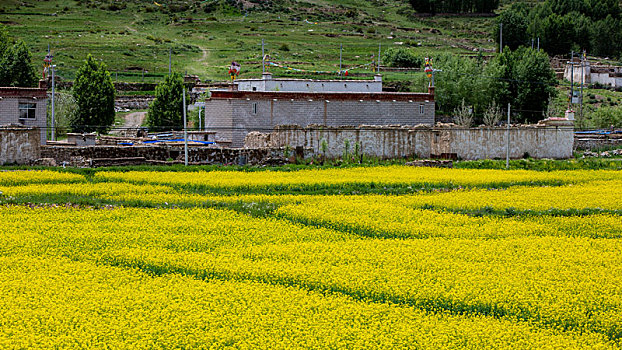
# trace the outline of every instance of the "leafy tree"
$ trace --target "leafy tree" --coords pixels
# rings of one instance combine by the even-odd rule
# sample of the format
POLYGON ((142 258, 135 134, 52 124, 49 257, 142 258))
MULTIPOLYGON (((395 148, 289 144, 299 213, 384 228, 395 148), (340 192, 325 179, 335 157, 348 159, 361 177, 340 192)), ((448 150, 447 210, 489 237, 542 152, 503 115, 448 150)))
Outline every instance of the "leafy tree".
POLYGON ((620 20, 610 15, 603 20, 598 21, 593 25, 592 48, 595 54, 603 56, 616 56, 622 54, 622 24, 620 20))
POLYGON ((37 86, 37 78, 34 67, 31 62, 31 55, 24 42, 20 40, 14 43, 3 26, 0 26, 0 86, 9 86, 32 87, 37 86))
POLYGON ((580 52, 581 50, 585 50, 589 52, 592 50, 591 42, 593 22, 589 18, 584 15, 580 13, 571 13, 569 15, 571 19, 572 25, 574 28, 574 40, 573 40, 575 44, 573 48, 575 52, 580 52))
POLYGON ((536 122, 542 117, 542 111, 546 109, 549 99, 555 92, 554 86, 556 82, 555 74, 550 65, 549 58, 545 52, 529 48, 522 47, 515 51, 505 51, 495 59, 499 65, 504 67, 501 71, 499 78, 504 80, 508 83, 507 94, 500 99, 502 106, 510 102, 513 110, 518 110, 525 120, 529 122, 536 122))
POLYGON ((504 12, 497 17, 496 28, 494 34, 494 38, 498 45, 500 38, 500 24, 503 23, 503 45, 508 47, 512 50, 516 50, 519 46, 526 45, 529 40, 529 36, 527 31, 528 23, 524 15, 518 11, 511 9, 504 12))
POLYGON ((115 116, 114 105, 115 93, 115 89, 110 75, 105 64, 97 61, 89 54, 83 65, 78 70, 73 88, 73 94, 77 104, 78 110, 71 122, 70 128, 74 132, 91 132, 96 131, 100 133, 104 133, 111 129, 115 116))
POLYGON ((490 105, 493 100, 499 100, 510 93, 507 90, 507 82, 497 77, 503 76, 504 67, 500 66, 498 61, 493 61, 486 64, 481 60, 470 59, 452 55, 440 55, 434 58, 434 67, 443 71, 436 74, 436 103, 440 112, 450 114, 461 107, 463 99, 466 105, 473 107, 474 121, 480 123, 484 110, 490 105))
POLYGON ((155 100, 150 104, 147 120, 150 129, 155 130, 178 130, 183 129, 183 105, 182 96, 184 87, 182 75, 175 73, 166 77, 165 81, 157 86, 155 92, 155 100))
POLYGON ((541 38, 541 42, 546 51, 550 54, 554 55, 567 53, 571 50, 575 33, 574 32, 573 24, 569 16, 561 16, 557 14, 552 14, 543 21, 542 26, 543 34, 541 38))
MULTIPOLYGON (((66 134, 70 127, 70 124, 77 114, 78 108, 75 99, 71 93, 57 90, 55 93, 55 113, 56 135, 58 137, 66 134)), ((47 109, 48 125, 51 125, 51 103, 47 103, 47 109)))
POLYGON ((6 29, 3 25, 0 24, 0 57, 4 57, 4 54, 7 49, 13 44, 13 42, 6 29))
POLYGON ((609 128, 612 126, 616 128, 622 127, 622 109, 618 107, 602 106, 592 111, 589 109, 587 115, 589 119, 588 122, 591 127, 600 128, 609 128))
MULTIPOLYGON (((514 4, 500 14, 499 19, 504 21, 504 43, 511 43, 513 38, 506 39, 506 33, 505 16, 515 16, 517 11, 527 22, 527 30, 522 33, 527 38, 540 38, 542 48, 552 55, 567 54, 572 50, 579 51, 585 49, 598 55, 618 57, 622 55, 622 44, 620 38, 622 34, 622 25, 620 21, 620 15, 622 11, 619 0, 543 0, 530 8, 523 2, 514 4)), ((496 27, 492 32, 496 41, 498 36, 498 30, 496 27)), ((510 48, 516 48, 512 44, 510 48)))
POLYGON ((397 67, 414 68, 423 66, 423 61, 421 57, 416 56, 414 52, 408 48, 402 47, 391 47, 383 53, 382 61, 389 66, 393 67, 397 67))

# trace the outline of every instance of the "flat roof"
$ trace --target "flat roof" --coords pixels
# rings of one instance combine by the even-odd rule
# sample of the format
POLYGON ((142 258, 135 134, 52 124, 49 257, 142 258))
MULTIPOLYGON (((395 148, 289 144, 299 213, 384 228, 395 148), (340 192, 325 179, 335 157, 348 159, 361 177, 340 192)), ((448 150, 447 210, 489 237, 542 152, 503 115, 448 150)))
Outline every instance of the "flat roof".
POLYGON ((383 92, 298 92, 276 91, 241 91, 219 90, 211 90, 211 99, 280 99, 306 99, 331 100, 360 100, 367 101, 376 100, 389 101, 393 100, 406 101, 410 100, 419 102, 430 101, 434 101, 434 94, 426 93, 383 92))
POLYGON ((47 89, 41 88, 14 87, 0 87, 0 96, 10 98, 18 98, 22 97, 31 98, 35 97, 43 99, 47 98, 47 89))
POLYGON ((333 79, 322 80, 316 79, 309 79, 287 78, 273 78, 269 79, 255 78, 250 78, 246 79, 238 79, 233 82, 248 81, 290 81, 313 82, 330 82, 349 83, 356 82, 371 83, 375 82, 378 83, 382 83, 382 80, 366 79, 353 79, 349 80, 333 79))

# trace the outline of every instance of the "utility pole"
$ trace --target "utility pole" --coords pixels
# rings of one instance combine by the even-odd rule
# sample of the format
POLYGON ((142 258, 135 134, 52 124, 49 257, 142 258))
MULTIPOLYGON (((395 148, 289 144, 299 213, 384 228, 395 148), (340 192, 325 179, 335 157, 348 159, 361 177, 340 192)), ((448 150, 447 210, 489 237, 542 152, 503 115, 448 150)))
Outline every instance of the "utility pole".
POLYGON ((571 61, 570 59, 571 65, 571 105, 573 101, 572 99, 574 96, 573 92, 574 90, 574 51, 571 51, 571 61))
POLYGON ((56 141, 55 127, 55 69, 56 65, 51 65, 50 67, 52 71, 52 89, 51 116, 51 139, 52 141, 56 141))
POLYGON ((571 59, 569 63, 570 64, 571 72, 571 80, 570 78, 571 83, 570 96, 570 101, 569 105, 570 107, 573 103, 574 93, 574 51, 571 51, 571 59))
POLYGON ((262 73, 265 73, 265 56, 264 43, 264 39, 262 39, 262 73))
POLYGON ((537 41, 537 48, 539 52, 540 49, 540 39, 538 36, 537 41))
POLYGON ((580 109, 580 113, 581 123, 583 120, 583 92, 584 78, 585 70, 584 70, 586 58, 586 53, 584 50, 583 53, 581 57, 581 92, 580 109))
POLYGON ((341 75, 341 58, 343 55, 343 44, 339 44, 339 75, 341 75))
POLYGON ((172 55, 172 48, 169 48, 169 76, 171 75, 171 71, 172 55))
POLYGON ((202 123, 201 114, 202 108, 203 107, 199 106, 198 117, 199 115, 199 125, 198 130, 201 131, 202 131, 202 123))
POLYGON ((187 124, 186 109, 186 105, 185 86, 183 89, 183 98, 182 96, 183 102, 183 112, 184 140, 185 166, 188 166, 188 149, 187 128, 187 124))
POLYGON ((503 23, 500 23, 500 48, 499 52, 502 53, 503 51, 503 43, 502 39, 503 33, 503 23))
POLYGON ((377 72, 380 73, 380 65, 381 57, 380 59, 381 51, 381 43, 379 43, 378 60, 377 59, 378 64, 377 68, 377 72))
POLYGON ((506 169, 509 169, 510 148, 510 114, 511 106, 509 102, 508 105, 507 123, 506 136, 506 169))

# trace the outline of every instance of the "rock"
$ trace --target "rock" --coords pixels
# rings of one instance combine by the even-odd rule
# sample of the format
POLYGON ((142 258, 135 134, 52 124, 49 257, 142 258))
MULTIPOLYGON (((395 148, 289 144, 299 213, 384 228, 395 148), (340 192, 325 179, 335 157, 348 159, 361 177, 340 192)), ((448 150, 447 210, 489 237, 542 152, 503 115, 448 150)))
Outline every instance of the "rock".
POLYGON ((405 163, 405 165, 417 167, 428 167, 449 168, 453 168, 453 161, 449 160, 416 160, 409 162, 405 163))
POLYGON ((56 167, 57 165, 56 160, 53 158, 42 158, 35 160, 33 163, 34 166, 41 166, 56 167))

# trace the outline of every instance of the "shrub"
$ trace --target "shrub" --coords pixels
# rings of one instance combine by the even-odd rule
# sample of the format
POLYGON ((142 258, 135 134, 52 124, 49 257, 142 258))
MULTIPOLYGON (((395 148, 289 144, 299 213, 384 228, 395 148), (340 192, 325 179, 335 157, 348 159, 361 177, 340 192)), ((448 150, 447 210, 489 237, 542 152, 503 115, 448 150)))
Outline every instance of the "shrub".
POLYGON ((399 67, 410 68, 421 67, 423 64, 423 59, 415 55, 410 49, 403 47, 392 47, 387 50, 383 53, 382 60, 384 64, 393 67, 399 67))

